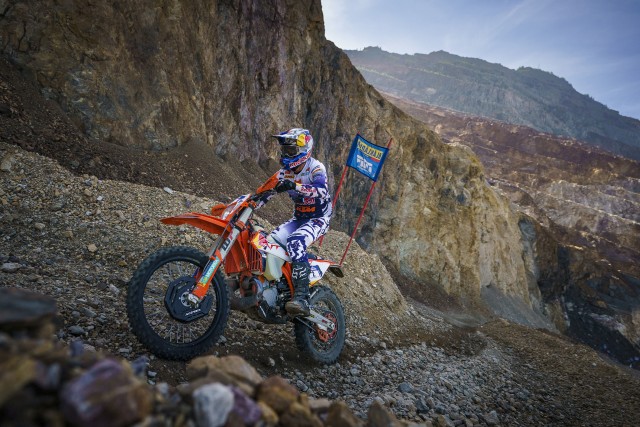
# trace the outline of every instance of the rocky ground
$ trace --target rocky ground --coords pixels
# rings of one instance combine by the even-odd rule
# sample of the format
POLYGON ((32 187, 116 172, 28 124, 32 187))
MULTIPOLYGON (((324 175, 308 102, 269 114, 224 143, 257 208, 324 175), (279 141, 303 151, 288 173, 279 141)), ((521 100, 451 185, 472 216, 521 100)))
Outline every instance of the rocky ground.
MULTIPOLYGON (((376 260, 354 246, 345 263, 346 279, 331 281, 331 285, 344 301, 348 317, 349 334, 345 351, 336 366, 318 366, 301 357, 294 345, 290 328, 259 324, 234 311, 221 343, 215 347, 215 355, 240 355, 253 364, 262 376, 281 375, 311 397, 342 400, 363 419, 372 403, 379 402, 403 420, 430 425, 635 425, 640 417, 640 379, 636 372, 610 362, 586 347, 549 332, 529 329, 490 318, 484 323, 466 321, 467 327, 454 326, 462 316, 456 303, 432 291, 433 299, 420 301, 410 298, 387 305, 381 300, 369 305, 359 303, 374 286, 388 286, 389 275, 376 260)), ((0 286, 26 288, 55 298, 62 319, 55 331, 57 339, 68 344, 81 339, 87 349, 107 352, 133 361, 143 355, 151 357, 147 378, 148 383, 175 386, 188 380, 185 364, 156 359, 140 346, 129 330, 123 303, 127 282, 138 263, 156 247, 183 243, 205 249, 212 241, 207 235, 187 228, 162 226, 157 218, 186 211, 206 211, 215 201, 183 192, 71 173, 50 159, 2 142, 0 146, 0 286)), ((332 232, 321 251, 337 259, 347 236, 332 232)))

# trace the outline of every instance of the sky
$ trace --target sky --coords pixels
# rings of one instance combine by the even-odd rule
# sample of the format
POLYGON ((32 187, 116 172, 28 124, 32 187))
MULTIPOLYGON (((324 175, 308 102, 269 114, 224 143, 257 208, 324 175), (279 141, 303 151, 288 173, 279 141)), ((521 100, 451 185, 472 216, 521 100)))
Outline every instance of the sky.
POLYGON ((597 101, 625 116, 640 119, 640 0, 322 0, 326 38, 342 49, 360 50, 368 46, 377 46, 386 51, 401 54, 428 53, 441 50, 464 57, 478 58, 513 69, 523 66, 537 68, 554 74, 567 80, 578 92, 589 95, 597 101))

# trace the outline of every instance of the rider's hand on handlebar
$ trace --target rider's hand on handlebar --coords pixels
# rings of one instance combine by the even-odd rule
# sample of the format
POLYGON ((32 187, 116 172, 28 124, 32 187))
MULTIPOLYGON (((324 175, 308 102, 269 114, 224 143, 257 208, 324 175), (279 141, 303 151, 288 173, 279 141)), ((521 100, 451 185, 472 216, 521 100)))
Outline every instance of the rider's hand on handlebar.
POLYGON ((295 182, 287 180, 281 180, 276 184, 275 189, 277 193, 279 193, 291 190, 295 190, 296 186, 295 182))
POLYGON ((257 193, 251 196, 250 199, 251 200, 255 202, 257 202, 264 198, 266 196, 270 194, 275 194, 275 190, 271 189, 273 190, 269 190, 259 193, 257 193))

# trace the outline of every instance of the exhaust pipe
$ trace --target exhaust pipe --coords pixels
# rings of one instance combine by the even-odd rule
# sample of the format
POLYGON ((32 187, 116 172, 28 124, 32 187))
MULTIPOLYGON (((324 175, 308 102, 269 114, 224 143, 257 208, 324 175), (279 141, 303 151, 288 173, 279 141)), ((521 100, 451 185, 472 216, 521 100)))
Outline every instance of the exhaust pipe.
POLYGON ((254 295, 246 297, 237 297, 231 294, 230 301, 230 307, 232 310, 243 311, 247 310, 258 305, 258 299, 257 295, 254 295))
POLYGON ((238 311, 245 311, 249 309, 258 305, 258 296, 254 293, 255 294, 250 296, 244 297, 239 297, 235 295, 235 291, 239 289, 240 285, 237 280, 227 280, 227 286, 229 291, 229 295, 230 309, 238 311))

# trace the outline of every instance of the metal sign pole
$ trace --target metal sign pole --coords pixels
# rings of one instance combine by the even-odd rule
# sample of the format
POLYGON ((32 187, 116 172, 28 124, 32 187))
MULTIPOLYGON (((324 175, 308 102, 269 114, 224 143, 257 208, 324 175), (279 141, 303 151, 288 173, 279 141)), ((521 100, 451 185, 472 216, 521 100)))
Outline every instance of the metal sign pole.
MULTIPOLYGON (((359 217, 353 231, 350 239, 343 255, 340 262, 340 267, 342 265, 352 241, 354 238, 358 228, 360 222, 364 214, 364 212, 369 202, 374 188, 377 181, 374 181, 370 189, 364 205, 362 209, 359 217)), ((391 138, 388 143, 387 149, 389 149, 392 143, 393 139, 391 138)))

